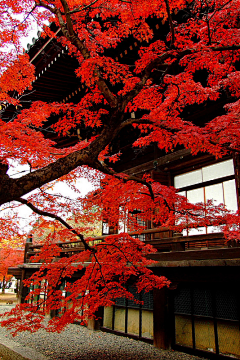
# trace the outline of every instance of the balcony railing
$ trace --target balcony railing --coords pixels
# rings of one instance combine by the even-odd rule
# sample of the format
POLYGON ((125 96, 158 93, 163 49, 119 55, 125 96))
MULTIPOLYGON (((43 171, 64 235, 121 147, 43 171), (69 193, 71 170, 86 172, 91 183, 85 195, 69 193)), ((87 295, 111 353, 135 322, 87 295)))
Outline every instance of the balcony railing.
MULTIPOLYGON (((183 252, 182 258, 188 258, 187 253, 202 252, 202 259, 204 252, 207 258, 211 250, 227 250, 234 254, 240 250, 238 243, 232 242, 227 244, 222 233, 216 233, 187 236, 182 236, 182 234, 176 233, 175 234, 167 228, 153 228, 153 229, 142 230, 141 234, 144 234, 146 239, 145 242, 152 245, 157 249, 157 253, 153 254, 153 258, 165 258, 170 259, 175 257, 173 253, 179 252, 183 252)), ((60 257, 68 257, 76 253, 83 251, 84 247, 81 241, 76 241, 72 242, 65 242, 57 243, 60 249, 60 257)), ((24 263, 31 263, 31 257, 39 253, 43 245, 27 243, 25 249, 25 254, 24 263)), ((104 239, 108 235, 104 235, 93 238, 92 242, 98 242, 104 239)), ((129 232, 129 235, 137 237, 140 233, 138 232, 129 232)), ((212 252, 216 254, 216 251, 212 252)), ((240 259, 240 252, 239 257, 240 259)))

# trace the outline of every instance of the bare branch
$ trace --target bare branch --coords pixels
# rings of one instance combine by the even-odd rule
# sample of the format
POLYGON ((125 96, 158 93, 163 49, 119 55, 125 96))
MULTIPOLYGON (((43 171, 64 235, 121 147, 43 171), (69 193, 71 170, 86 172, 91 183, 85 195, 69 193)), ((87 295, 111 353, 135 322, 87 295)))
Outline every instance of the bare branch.
POLYGON ((55 14, 55 9, 57 8, 53 7, 50 7, 52 6, 48 5, 40 0, 36 1, 35 0, 36 7, 42 7, 48 10, 52 13, 55 14))
POLYGON ((83 11, 91 7, 100 0, 97 0, 93 1, 91 4, 87 5, 83 6, 85 7, 80 7, 74 10, 72 10, 68 13, 70 14, 73 14, 78 12, 83 11))
POLYGON ((138 124, 152 124, 152 121, 147 119, 142 119, 130 118, 121 123, 121 124, 119 128, 119 132, 121 130, 125 127, 131 125, 135 123, 138 124))
POLYGON ((75 235, 80 239, 84 246, 86 250, 91 250, 89 251, 93 252, 95 251, 85 240, 83 235, 78 233, 77 231, 70 226, 67 222, 57 215, 51 213, 47 211, 44 211, 39 209, 34 205, 25 199, 21 198, 18 198, 17 201, 23 204, 28 206, 31 210, 40 215, 52 218, 58 221, 65 227, 68 229, 75 235))
POLYGON ((15 29, 20 25, 24 23, 33 12, 36 8, 37 7, 36 5, 32 8, 31 12, 30 10, 29 12, 20 24, 15 25, 13 29, 12 38, 12 42, 13 40, 13 36, 15 32, 15 29))
MULTIPOLYGON (((176 58, 176 54, 173 54, 172 51, 166 51, 166 52, 149 63, 146 67, 144 71, 144 73, 140 81, 136 84, 134 88, 127 93, 123 98, 123 105, 126 106, 128 102, 130 102, 133 98, 137 96, 146 84, 147 80, 149 80, 152 76, 152 71, 160 65, 162 65, 166 59, 171 58, 176 58)), ((163 73, 166 74, 166 71, 163 73)))
POLYGON ((155 199, 151 184, 144 180, 132 175, 121 174, 117 173, 113 170, 108 167, 105 163, 101 162, 101 164, 99 161, 99 165, 98 169, 104 173, 115 177, 124 182, 130 181, 134 181, 138 183, 142 184, 148 187, 150 195, 153 201, 155 199))

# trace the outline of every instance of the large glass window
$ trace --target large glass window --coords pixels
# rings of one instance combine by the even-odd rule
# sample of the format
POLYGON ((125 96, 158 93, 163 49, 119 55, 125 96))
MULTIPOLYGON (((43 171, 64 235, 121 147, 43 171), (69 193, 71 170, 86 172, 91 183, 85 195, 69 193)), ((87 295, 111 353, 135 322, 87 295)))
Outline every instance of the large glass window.
POLYGON ((209 181, 218 179, 220 178, 229 176, 234 175, 234 168, 233 161, 234 160, 230 159, 212 165, 203 167, 200 169, 189 172, 175 176, 174 181, 174 186, 177 188, 182 188, 193 185, 198 184, 209 181))
MULTIPOLYGON (((223 204, 230 210, 234 212, 238 209, 234 171, 233 159, 219 162, 219 163, 204 167, 200 169, 178 175, 174 177, 174 186, 180 190, 179 194, 187 197, 188 201, 194 204, 200 202, 205 203, 209 200, 213 200, 215 205, 223 204)), ((206 227, 202 227, 197 229, 192 229, 184 230, 183 235, 190 235, 211 233, 220 231, 219 227, 210 226, 206 227)))

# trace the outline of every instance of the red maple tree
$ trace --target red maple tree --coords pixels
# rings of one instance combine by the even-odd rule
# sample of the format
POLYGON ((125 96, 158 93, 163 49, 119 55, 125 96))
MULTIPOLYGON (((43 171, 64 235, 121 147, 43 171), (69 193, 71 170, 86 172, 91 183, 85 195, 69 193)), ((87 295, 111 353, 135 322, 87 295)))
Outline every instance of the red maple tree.
MULTIPOLYGON (((31 90, 34 79, 34 69, 27 54, 18 55, 21 50, 20 38, 25 35, 33 18, 41 25, 47 20, 53 22, 62 31, 59 37, 45 25, 43 35, 56 38, 80 64, 75 73, 81 83, 86 86, 85 94, 78 103, 52 103, 34 102, 10 121, 1 120, 0 204, 8 208, 10 202, 26 205, 39 215, 48 216, 61 223, 66 229, 60 235, 76 242, 76 237, 81 240, 86 250, 72 257, 56 260, 60 249, 56 243, 46 245, 34 261, 43 261, 43 267, 27 282, 35 285, 34 296, 40 295, 48 283, 48 297, 31 305, 25 303, 14 310, 16 317, 5 323, 9 327, 33 331, 43 326, 42 322, 45 312, 54 309, 62 312, 62 316, 53 318, 48 325, 48 329, 59 331, 68 323, 77 319, 84 320, 88 317, 93 317, 99 307, 111 305, 115 298, 122 296, 133 298, 123 285, 132 277, 137 278, 136 285, 139 291, 147 290, 169 284, 165 278, 157 277, 146 267, 150 262, 145 257, 154 249, 124 233, 106 238, 100 243, 93 245, 83 235, 83 223, 89 226, 99 219, 106 218, 111 226, 117 229, 119 220, 128 221, 125 215, 136 209, 141 210, 141 219, 145 222, 150 219, 157 225, 180 231, 188 224, 193 227, 224 224, 226 236, 238 238, 239 216, 228 213, 222 205, 215 207, 212 203, 191 205, 173 189, 160 184, 147 177, 141 179, 114 172, 110 164, 122 158, 120 153, 112 154, 113 144, 120 134, 132 127, 136 128, 140 135, 132 141, 132 146, 141 147, 156 143, 161 150, 172 151, 180 146, 191 150, 193 154, 208 152, 218 158, 232 152, 239 152, 239 114, 240 74, 239 70, 240 46, 240 0, 201 1, 181 0, 128 1, 122 0, 57 0, 53 1, 37 0, 2 0, 0 6, 2 76, 0 80, 0 101, 19 107, 22 101, 13 96, 14 92, 23 93, 26 89, 31 90), (62 196, 57 197, 48 191, 49 184, 60 179, 70 184, 77 191, 73 181, 82 175, 94 183, 101 181, 102 186, 83 200, 80 196, 72 201, 62 196), (79 128, 90 134, 73 146, 56 150, 54 142, 45 137, 41 130, 50 117, 56 115, 57 119, 51 127, 60 137, 66 135, 69 130, 79 128), (130 65, 108 55, 108 51, 115 48, 130 37, 141 43, 135 62, 130 65), (199 106, 214 102, 222 105, 222 114, 199 126, 187 114, 199 106), (30 164, 31 172, 18 178, 10 178, 6 172, 12 160, 22 164, 30 164), (77 271, 82 271, 83 275, 79 281, 65 283, 66 297, 60 288, 63 278, 69 278, 77 271), (76 215, 76 226, 69 225, 61 215, 70 211, 76 215), (157 40, 151 26, 151 19, 158 19, 161 24, 157 40), (22 316, 22 311, 26 308, 35 314, 22 316), (85 262, 91 262, 85 269, 85 262), (161 36, 161 26, 165 28, 161 36)), ((7 234, 17 230, 11 226, 12 217, 3 217, 1 231, 7 234)), ((131 225, 136 230, 143 230, 137 222, 131 225)))
POLYGON ((22 239, 15 239, 13 237, 12 241, 4 241, 2 240, 0 244, 0 280, 2 284, 2 293, 6 292, 5 291, 6 285, 8 281, 12 278, 12 277, 13 276, 8 274, 8 268, 10 267, 14 267, 18 265, 23 263, 24 257, 24 247, 22 239))

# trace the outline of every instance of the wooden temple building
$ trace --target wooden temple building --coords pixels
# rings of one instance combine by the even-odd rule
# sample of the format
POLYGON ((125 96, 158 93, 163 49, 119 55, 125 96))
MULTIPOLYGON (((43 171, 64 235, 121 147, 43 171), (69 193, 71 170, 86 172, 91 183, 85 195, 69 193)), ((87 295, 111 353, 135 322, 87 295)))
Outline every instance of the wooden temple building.
MULTIPOLYGON (((210 358, 240 358, 240 248, 236 243, 226 244, 222 233, 209 227, 203 229, 186 231, 182 234, 175 234, 165 228, 146 229, 141 236, 143 240, 153 245, 158 250, 151 257, 158 262, 152 268, 154 273, 165 276, 172 282, 170 287, 144 295, 144 305, 139 305, 121 298, 113 307, 102 310, 102 322, 91 326, 107 331, 149 342, 160 348, 184 351, 210 358)), ((137 153, 123 140, 115 145, 121 147, 122 159, 114 169, 138 176, 146 172, 150 172, 153 178, 166 185, 173 185, 191 201, 203 201, 212 198, 224 204, 231 210, 238 210, 240 181, 238 156, 222 158, 220 161, 207 154, 192 156, 188 150, 180 149, 174 153, 165 154, 155 146, 150 146, 142 153, 137 153)), ((27 51, 36 69, 36 79, 31 92, 26 91, 22 99, 26 106, 33 100, 69 102, 77 102, 84 93, 84 86, 79 84, 74 71, 78 64, 75 59, 69 56, 67 49, 63 48, 52 39, 44 39, 38 38, 27 51)), ((13 274, 22 280, 30 276, 39 265, 30 263, 30 258, 40 245, 33 245, 30 240, 26 246, 24 264, 17 269, 9 269, 13 274)), ((113 57, 130 63, 137 55, 137 51, 140 44, 129 38, 114 50, 113 57)), ((78 140, 77 128, 66 137, 57 138, 46 125, 45 134, 57 142, 58 147, 74 145, 78 140)), ((203 118, 210 119, 212 114, 218 114, 220 103, 215 102, 204 108, 199 107, 193 112, 197 123, 203 118)), ((69 243, 60 244, 63 254, 73 253, 82 249, 80 242, 73 246, 69 243)), ((2 118, 11 117, 16 110, 9 106, 3 111, 2 118)), ((25 301, 26 289, 21 287, 21 301, 25 301)), ((153 21, 153 26, 156 30, 162 25, 153 21)))

